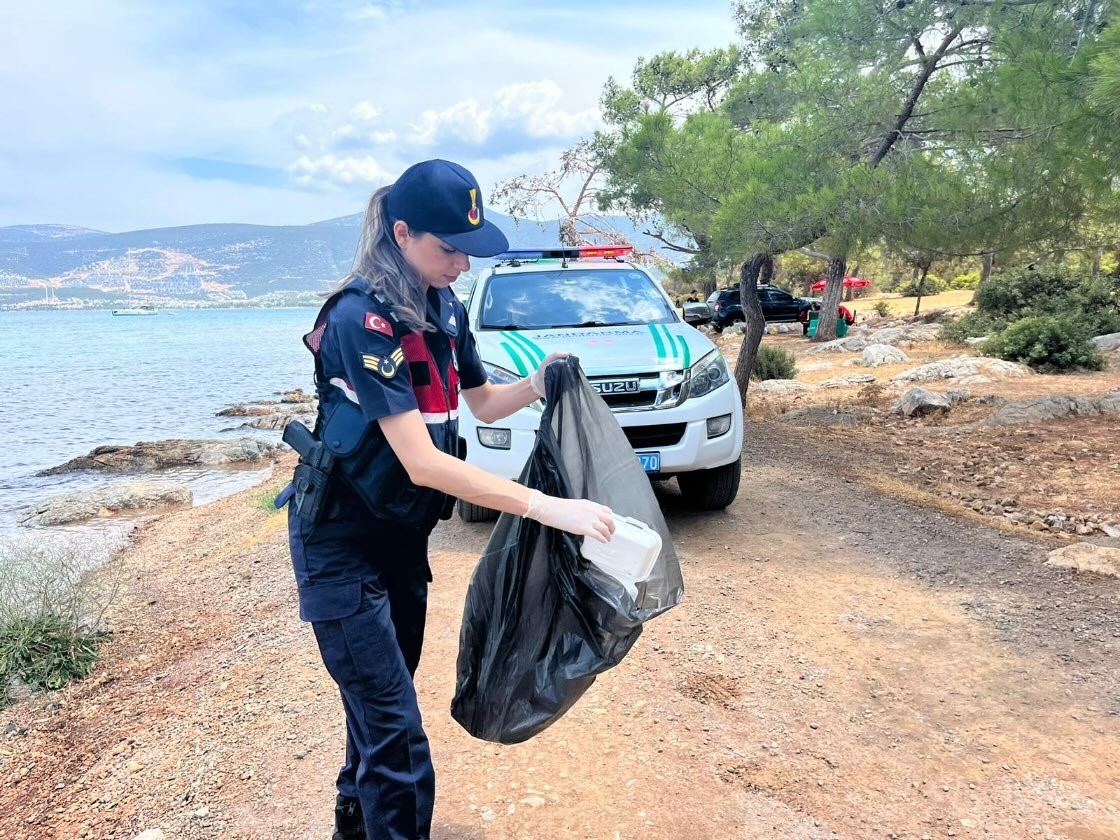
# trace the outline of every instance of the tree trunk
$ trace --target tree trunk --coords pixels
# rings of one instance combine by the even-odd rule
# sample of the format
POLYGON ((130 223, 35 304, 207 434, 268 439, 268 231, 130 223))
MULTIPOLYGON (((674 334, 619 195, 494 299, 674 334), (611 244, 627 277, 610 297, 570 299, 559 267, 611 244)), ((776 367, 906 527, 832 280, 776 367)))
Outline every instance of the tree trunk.
POLYGON ((835 255, 830 257, 827 268, 826 276, 827 280, 817 324, 814 340, 820 342, 829 341, 836 338, 836 327, 846 265, 846 256, 839 256, 835 255))
POLYGON ((771 255, 761 252, 755 254, 743 264, 740 273, 740 297, 745 319, 745 328, 742 342, 735 367, 735 378, 739 391, 742 404, 746 408, 748 386, 765 326, 765 320, 757 292, 758 281, 760 274, 768 278, 773 275, 773 259, 771 255))
POLYGON ((1104 250, 1103 247, 1098 247, 1094 249, 1092 262, 1091 273, 1094 280, 1099 279, 1101 274, 1101 264, 1104 250))
POLYGON ((982 258, 981 283, 986 282, 990 277, 995 265, 995 254, 990 252, 984 254, 982 258))
POLYGON ((919 315, 921 302, 924 290, 924 284, 930 267, 927 265, 921 267, 921 273, 917 283, 917 296, 914 314, 915 317, 919 315))

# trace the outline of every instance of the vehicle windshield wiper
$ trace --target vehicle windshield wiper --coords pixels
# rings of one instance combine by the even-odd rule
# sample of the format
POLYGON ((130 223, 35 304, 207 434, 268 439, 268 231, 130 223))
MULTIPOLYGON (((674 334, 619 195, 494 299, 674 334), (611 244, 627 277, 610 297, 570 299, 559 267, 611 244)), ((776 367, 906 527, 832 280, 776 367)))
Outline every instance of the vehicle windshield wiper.
POLYGON ((517 324, 507 324, 493 325, 489 324, 482 327, 485 329, 505 331, 526 330, 539 329, 542 327, 536 326, 529 326, 517 324))
POLYGON ((571 328, 606 327, 620 326, 629 325, 629 322, 609 322, 594 320, 589 320, 581 323, 556 325, 552 328, 556 329, 571 328))

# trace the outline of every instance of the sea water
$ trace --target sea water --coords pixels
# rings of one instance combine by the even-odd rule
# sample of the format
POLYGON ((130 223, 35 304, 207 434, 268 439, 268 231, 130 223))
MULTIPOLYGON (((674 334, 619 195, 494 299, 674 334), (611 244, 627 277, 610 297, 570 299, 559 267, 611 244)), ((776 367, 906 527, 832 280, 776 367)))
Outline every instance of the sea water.
MULTIPOLYGON (((30 529, 16 525, 20 511, 51 496, 82 491, 139 478, 189 485, 198 505, 266 479, 269 468, 175 470, 129 477, 83 471, 42 477, 35 474, 106 444, 122 444, 169 439, 217 439, 248 435, 278 439, 279 433, 238 428, 245 418, 216 417, 217 412, 232 404, 271 399, 292 387, 312 391, 312 357, 300 340, 313 324, 315 309, 210 309, 202 310, 165 310, 150 316, 114 316, 107 310, 0 311, 0 412, 0 538, 26 538, 30 529)), ((89 524, 71 531, 88 531, 89 524)))

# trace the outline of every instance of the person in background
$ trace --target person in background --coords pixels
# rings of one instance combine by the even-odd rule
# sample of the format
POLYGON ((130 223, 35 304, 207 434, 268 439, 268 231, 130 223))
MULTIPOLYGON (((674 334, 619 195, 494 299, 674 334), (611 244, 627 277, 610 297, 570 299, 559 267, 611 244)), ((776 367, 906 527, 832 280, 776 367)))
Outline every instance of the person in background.
POLYGON ((304 342, 313 353, 319 404, 316 436, 364 466, 360 471, 326 478, 323 511, 309 521, 308 485, 297 480, 277 497, 278 507, 289 502, 289 541, 302 619, 310 622, 326 669, 339 687, 346 720, 345 759, 337 779, 334 840, 428 838, 435 794, 433 767, 413 684, 423 640, 430 569, 427 555, 429 535, 439 518, 449 518, 454 498, 521 516, 584 538, 608 542, 615 527, 610 509, 593 501, 556 498, 492 475, 460 460, 457 420, 460 391, 475 416, 492 423, 544 397, 544 368, 567 353, 550 353, 532 375, 514 384, 490 384, 471 333, 465 309, 449 289, 475 256, 489 258, 508 249, 507 237, 485 218, 481 190, 472 173, 452 162, 432 160, 413 165, 393 185, 374 192, 365 214, 355 270, 326 301, 304 342))

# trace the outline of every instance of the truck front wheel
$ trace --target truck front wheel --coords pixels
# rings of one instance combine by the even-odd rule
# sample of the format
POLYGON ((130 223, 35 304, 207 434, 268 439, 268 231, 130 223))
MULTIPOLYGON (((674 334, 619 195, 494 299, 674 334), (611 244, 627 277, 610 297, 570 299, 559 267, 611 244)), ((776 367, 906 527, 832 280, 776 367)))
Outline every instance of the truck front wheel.
POLYGON ((731 463, 720 467, 677 474, 677 478, 683 500, 690 506, 698 510, 722 510, 733 502, 739 489, 741 474, 741 458, 731 463))

